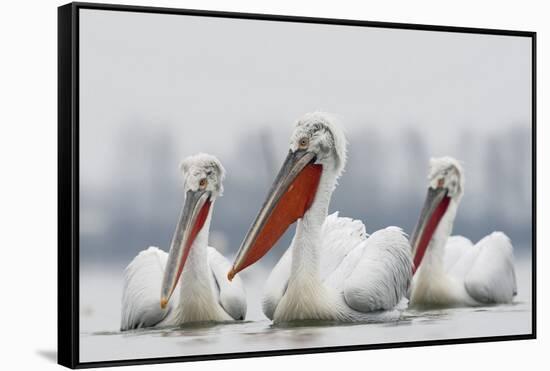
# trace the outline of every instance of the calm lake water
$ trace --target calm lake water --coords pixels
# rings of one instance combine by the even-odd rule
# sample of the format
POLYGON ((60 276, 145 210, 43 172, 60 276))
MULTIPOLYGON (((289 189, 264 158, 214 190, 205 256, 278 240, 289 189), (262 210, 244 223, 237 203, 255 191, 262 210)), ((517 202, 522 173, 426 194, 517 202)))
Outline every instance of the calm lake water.
POLYGON ((195 325, 189 327, 131 331, 122 333, 118 331, 119 325, 122 268, 106 270, 95 267, 81 268, 80 362, 128 359, 258 351, 398 342, 455 338, 526 334, 531 332, 531 257, 516 258, 516 270, 518 281, 518 295, 513 304, 496 306, 425 311, 405 310, 399 320, 390 323, 350 324, 309 323, 299 326, 274 326, 261 314, 260 301, 262 289, 268 270, 261 266, 254 266, 242 276, 247 285, 248 301, 248 321, 213 325, 195 325))

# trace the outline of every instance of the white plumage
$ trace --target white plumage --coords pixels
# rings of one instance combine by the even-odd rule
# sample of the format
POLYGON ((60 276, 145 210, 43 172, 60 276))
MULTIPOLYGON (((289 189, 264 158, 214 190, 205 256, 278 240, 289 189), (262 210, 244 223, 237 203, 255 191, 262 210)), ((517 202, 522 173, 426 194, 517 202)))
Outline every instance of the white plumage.
MULTIPOLYGON (((411 247, 402 230, 396 227, 391 227, 375 232, 369 237, 362 222, 334 214, 328 215, 328 207, 339 176, 343 171, 346 159, 346 141, 343 133, 330 116, 318 112, 305 115, 297 124, 291 139, 289 154, 267 200, 242 245, 234 264, 234 271, 241 270, 255 244, 246 242, 258 237, 269 222, 262 218, 281 196, 276 193, 281 184, 287 184, 290 174, 295 174, 310 166, 322 166, 318 184, 313 191, 315 196, 310 206, 297 221, 296 233, 290 246, 273 269, 267 281, 262 306, 264 314, 276 323, 300 320, 370 321, 387 320, 399 316, 399 312, 395 310, 407 292, 412 274, 411 247), (303 158, 312 159, 304 166, 303 158)), ((311 191, 300 196, 306 199, 311 196, 311 191)), ((276 220, 284 220, 284 215, 277 214, 276 220)), ((289 189, 300 186, 293 183, 289 189)))
POLYGON ((121 330, 126 330, 149 327, 175 326, 193 322, 243 320, 246 314, 246 300, 244 288, 241 279, 236 279, 229 283, 225 275, 230 266, 229 261, 225 258, 213 247, 208 247, 207 252, 209 272, 205 281, 197 284, 196 280, 187 285, 178 284, 169 304, 166 308, 161 309, 159 303, 161 284, 168 254, 155 246, 141 252, 132 261, 125 270, 122 304, 121 330), (192 309, 183 314, 183 308, 178 308, 181 299, 189 302, 187 308, 192 309), (182 291, 186 296, 182 299, 182 291))
POLYGON ((447 192, 450 202, 431 238, 421 263, 412 280, 410 306, 472 306, 488 304, 511 303, 517 292, 517 286, 514 265, 513 248, 510 240, 503 232, 494 232, 482 239, 475 245, 467 238, 460 236, 450 236, 458 207, 464 191, 464 175, 461 165, 454 159, 447 157, 440 159, 432 159, 429 178, 432 189, 439 188, 447 192))
MULTIPOLYGON (((146 327, 177 326, 193 322, 243 320, 246 314, 246 298, 243 285, 239 277, 230 283, 225 275, 231 264, 215 248, 208 246, 208 237, 214 201, 222 192, 223 167, 215 157, 209 155, 202 154, 185 159, 182 167, 185 177, 185 187, 187 195, 186 203, 190 202, 192 191, 208 195, 208 202, 212 202, 204 222, 190 246, 187 258, 182 264, 179 256, 173 263, 176 270, 183 264, 181 275, 177 277, 176 285, 164 308, 161 307, 161 295, 169 254, 155 247, 151 247, 139 253, 125 269, 122 301, 121 330, 127 330, 146 327)), ((179 241, 175 236, 174 240, 182 243, 173 243, 172 249, 181 250, 186 241, 179 241)), ((184 222, 180 221, 176 230, 177 236, 179 227, 184 222)), ((194 228, 195 224, 189 223, 190 228, 194 228)))
POLYGON ((405 294, 410 282, 411 272, 411 265, 410 246, 402 230, 396 227, 389 227, 374 233, 362 244, 363 251, 356 266, 344 283, 344 296, 349 306, 357 311, 364 312, 370 312, 382 310, 391 310, 399 303, 405 294))
MULTIPOLYGON (((140 252, 125 269, 122 302, 121 330, 157 326, 171 311, 171 306, 164 309, 160 309, 160 296, 161 284, 168 254, 156 247, 151 247, 140 252)), ((176 290, 173 300, 179 301, 179 290, 176 290)))
MULTIPOLYGON (((390 227, 376 232, 370 237, 366 234, 364 224, 360 221, 342 217, 336 212, 327 217, 323 225, 321 251, 321 266, 320 270, 321 282, 326 291, 327 319, 346 321, 372 321, 398 316, 400 313, 376 313, 394 309, 401 301, 409 285, 411 274, 410 246, 401 229, 396 227, 390 227)), ((274 319, 275 311, 288 286, 291 270, 292 251, 295 247, 293 242, 270 274, 266 285, 262 308, 267 318, 274 319)), ((314 313, 320 308, 308 308, 307 303, 316 303, 316 298, 303 295, 306 291, 301 293, 303 305, 302 310, 314 313)), ((315 296, 316 290, 310 290, 311 294, 315 296)))
POLYGON ((468 294, 477 301, 481 303, 509 303, 517 293, 517 286, 513 259, 513 248, 510 240, 503 232, 495 232, 485 237, 474 246, 477 255, 472 264, 465 277, 464 282, 468 294))

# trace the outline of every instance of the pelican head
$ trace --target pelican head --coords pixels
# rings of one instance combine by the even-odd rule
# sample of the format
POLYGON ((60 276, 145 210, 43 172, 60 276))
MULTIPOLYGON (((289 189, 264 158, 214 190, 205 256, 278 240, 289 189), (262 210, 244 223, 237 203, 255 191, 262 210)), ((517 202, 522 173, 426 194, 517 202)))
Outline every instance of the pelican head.
POLYGON ((336 173, 336 177, 340 176, 344 169, 347 157, 346 148, 346 138, 342 129, 336 122, 336 119, 323 112, 313 112, 305 115, 296 122, 294 131, 291 137, 289 150, 292 153, 303 151, 311 153, 315 158, 314 163, 322 165, 324 169, 331 169, 336 173))
POLYGON ((460 162, 451 157, 443 157, 439 158, 430 158, 430 169, 428 177, 429 183, 429 188, 435 189, 440 188, 446 190, 447 196, 454 200, 458 200, 462 197, 464 188, 464 172, 460 162))
POLYGON ((225 171, 219 160, 214 156, 206 154, 199 154, 185 158, 182 163, 181 168, 184 180, 185 201, 172 240, 161 289, 161 308, 165 308, 177 284, 194 241, 197 236, 202 229, 209 215, 211 206, 217 197, 221 196, 223 189, 222 181, 225 175, 225 171))
POLYGON ((457 160, 451 157, 444 157, 440 158, 432 158, 430 161, 429 181, 427 194, 423 208, 419 219, 411 236, 411 245, 413 249, 414 263, 413 271, 417 270, 421 263, 427 248, 441 220, 445 215, 450 203, 459 203, 464 191, 464 178, 462 166, 457 160))
POLYGON ((180 167, 184 181, 184 189, 186 193, 190 191, 195 192, 202 191, 210 193, 209 194, 212 201, 223 194, 223 181, 225 177, 225 170, 219 160, 213 155, 202 153, 187 157, 183 160, 180 167))
POLYGON ((291 224, 303 217, 313 203, 323 171, 330 171, 336 179, 340 176, 344 168, 346 160, 346 139, 342 130, 328 114, 316 112, 307 114, 298 120, 290 140, 289 152, 272 186, 262 207, 244 239, 238 252, 232 268, 228 275, 230 281, 235 274, 257 261, 269 251, 291 224))

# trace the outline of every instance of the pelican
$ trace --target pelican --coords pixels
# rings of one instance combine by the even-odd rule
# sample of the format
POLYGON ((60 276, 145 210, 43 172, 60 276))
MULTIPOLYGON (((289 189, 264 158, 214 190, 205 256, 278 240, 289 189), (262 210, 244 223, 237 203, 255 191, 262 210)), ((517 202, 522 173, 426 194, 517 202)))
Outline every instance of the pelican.
POLYGON ((275 323, 305 320, 320 320, 348 322, 385 320, 399 315, 398 305, 407 291, 411 277, 412 260, 409 242, 400 228, 392 227, 377 231, 368 238, 362 221, 339 217, 337 212, 328 216, 330 199, 346 163, 346 139, 343 132, 329 115, 318 112, 307 114, 297 122, 291 138, 289 152, 271 188, 263 205, 243 241, 228 276, 230 280, 238 273, 261 258, 277 241, 290 225, 297 221, 296 231, 291 245, 276 265, 268 278, 262 306, 264 314, 275 323))
POLYGON ((513 260, 513 248, 510 240, 503 232, 494 232, 480 240, 477 244, 473 245, 471 241, 461 236, 450 236, 458 207, 464 192, 464 176, 462 167, 458 161, 450 157, 431 159, 430 165, 428 193, 418 222, 411 237, 414 260, 414 275, 411 287, 410 305, 418 307, 440 307, 475 306, 487 304, 510 303, 517 292, 516 279, 513 260))
POLYGON ((172 240, 169 254, 155 247, 151 247, 139 253, 125 269, 122 303, 121 330, 126 330, 147 327, 177 326, 194 322, 243 320, 246 313, 246 300, 244 288, 240 280, 228 281, 225 274, 231 265, 215 248, 208 246, 208 238, 212 214, 215 201, 223 192, 223 180, 225 171, 217 158, 207 154, 198 154, 187 158, 182 163, 181 167, 184 177, 185 202, 172 240))

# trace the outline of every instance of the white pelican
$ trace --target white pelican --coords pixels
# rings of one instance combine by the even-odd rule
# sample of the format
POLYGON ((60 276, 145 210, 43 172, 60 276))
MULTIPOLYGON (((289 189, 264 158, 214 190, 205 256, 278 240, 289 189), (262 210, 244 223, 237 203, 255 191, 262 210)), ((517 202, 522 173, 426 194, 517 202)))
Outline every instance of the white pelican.
POLYGON ((346 140, 344 134, 328 115, 321 113, 310 113, 298 121, 291 139, 289 152, 259 213, 243 241, 228 277, 232 279, 235 274, 257 261, 271 248, 290 225, 297 221, 296 232, 291 245, 271 273, 267 283, 263 306, 264 314, 276 323, 300 320, 358 321, 383 320, 397 317, 400 313, 395 309, 407 291, 411 277, 412 257, 409 243, 400 228, 390 227, 376 232, 367 238, 363 223, 357 220, 339 217, 337 213, 328 216, 330 199, 346 160, 346 140))
POLYGON ((414 275, 411 287, 410 305, 420 307, 472 306, 495 303, 510 303, 516 294, 516 279, 513 260, 513 249, 509 238, 503 232, 494 232, 473 245, 467 238, 460 236, 450 236, 458 207, 464 191, 464 177, 462 168, 458 161, 449 157, 431 159, 428 192, 420 218, 411 237, 414 260, 414 275))
POLYGON ((222 182, 225 172, 220 162, 213 155, 199 154, 185 159, 181 167, 184 177, 185 202, 173 237, 169 254, 155 247, 151 247, 139 253, 127 267, 125 271, 122 305, 121 330, 158 326, 176 326, 193 322, 243 320, 246 313, 246 298, 241 280, 229 282, 225 275, 231 264, 215 248, 208 246, 208 237, 214 202, 223 192, 222 182))

